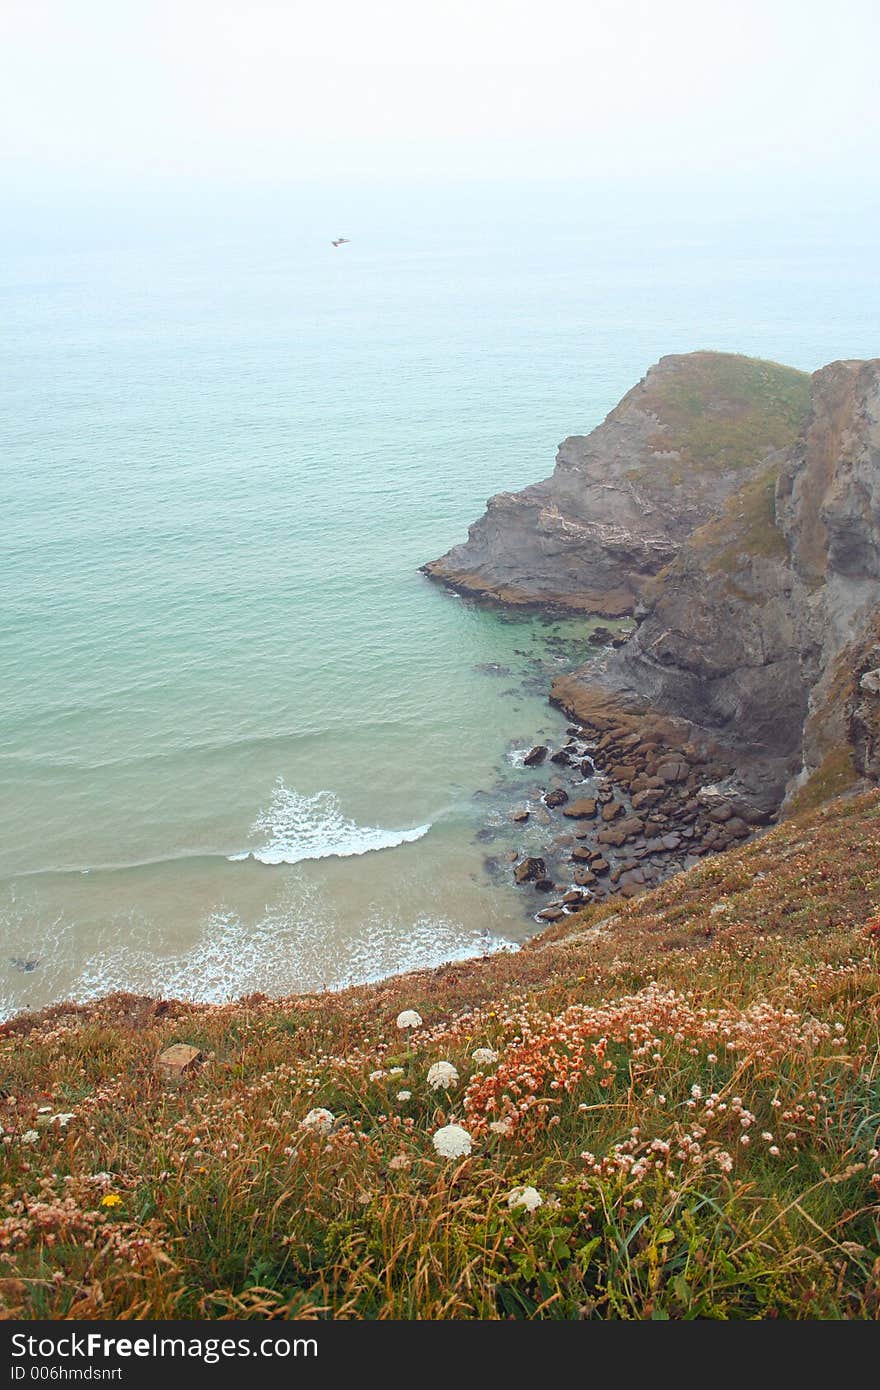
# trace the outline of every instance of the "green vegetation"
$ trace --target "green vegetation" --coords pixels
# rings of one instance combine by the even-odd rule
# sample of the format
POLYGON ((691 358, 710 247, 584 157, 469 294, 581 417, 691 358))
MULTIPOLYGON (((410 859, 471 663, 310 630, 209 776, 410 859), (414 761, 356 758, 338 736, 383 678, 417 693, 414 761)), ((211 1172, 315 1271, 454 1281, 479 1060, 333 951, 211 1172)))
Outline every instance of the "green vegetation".
POLYGON ((792 799, 791 810, 793 815, 814 810, 829 800, 844 793, 858 782, 858 774, 854 765, 852 749, 848 746, 839 746, 828 753, 821 764, 798 790, 792 799))
POLYGON ((563 923, 519 953, 445 967, 342 993, 273 1001, 258 997, 218 1009, 118 996, 84 1008, 62 1006, 0 1028, 0 1106, 5 1162, 0 1198, 0 1296, 10 1317, 555 1318, 876 1318, 880 1312, 880 918, 880 793, 825 805, 628 903, 605 903, 563 923), (174 1041, 198 1045, 205 1061, 175 1086, 155 1076, 154 1057, 174 1041), (473 1150, 455 1159, 438 1155, 431 1137, 450 1121, 469 1131, 473 1150), (427 1069, 442 1058, 458 1070, 454 1088, 431 1090, 427 1069), (336 1116, 331 1132, 301 1126, 316 1106, 336 1116), (402 1009, 418 1009, 423 1025, 404 1032, 394 1021, 402 1009), (541 1204, 510 1207, 512 1192, 534 1187, 541 1204))
POLYGON ((657 411, 668 430, 657 447, 678 449, 689 474, 695 468, 719 472, 755 468, 771 449, 784 449, 794 442, 807 419, 810 406, 810 375, 776 363, 731 354, 698 353, 687 356, 687 371, 659 377, 652 391, 657 411))

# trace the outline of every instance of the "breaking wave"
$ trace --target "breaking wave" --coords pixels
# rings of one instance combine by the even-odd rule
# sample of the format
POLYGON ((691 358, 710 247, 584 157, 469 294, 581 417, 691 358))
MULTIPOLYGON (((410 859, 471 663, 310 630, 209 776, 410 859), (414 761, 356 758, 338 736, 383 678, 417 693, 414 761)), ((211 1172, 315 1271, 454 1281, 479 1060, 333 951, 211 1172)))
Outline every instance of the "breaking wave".
POLYGON ((333 792, 322 791, 308 797, 288 788, 279 778, 268 808, 259 815, 252 827, 252 835, 266 834, 267 842, 259 848, 229 857, 234 860, 253 859, 267 865, 291 864, 330 857, 347 857, 395 847, 421 839, 431 828, 431 823, 407 829, 391 829, 359 825, 344 815, 333 792))

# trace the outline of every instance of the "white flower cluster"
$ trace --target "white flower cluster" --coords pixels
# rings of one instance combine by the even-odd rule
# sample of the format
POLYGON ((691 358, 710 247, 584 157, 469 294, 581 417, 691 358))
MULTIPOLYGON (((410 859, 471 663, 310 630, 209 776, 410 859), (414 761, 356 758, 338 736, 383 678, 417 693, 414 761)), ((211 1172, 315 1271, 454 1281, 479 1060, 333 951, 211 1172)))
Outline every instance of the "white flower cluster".
POLYGON ((402 1011, 397 1017, 396 1022, 397 1028, 403 1030, 414 1028, 418 1028, 422 1026, 423 1020, 417 1011, 411 1009, 402 1011))
POLYGON ((427 1083, 433 1090, 442 1089, 447 1090, 457 1085, 459 1078, 458 1072, 454 1065, 447 1061, 442 1060, 433 1064, 429 1069, 427 1075, 427 1083))
POLYGON ((313 1108, 300 1122, 300 1128, 322 1134, 330 1133, 335 1120, 334 1114, 325 1108, 313 1108))
POLYGON ((498 1060, 498 1053, 492 1049, 485 1047, 479 1047, 472 1052, 471 1056, 473 1061, 481 1065, 488 1065, 492 1064, 498 1060))
POLYGON ((513 1189, 508 1195, 507 1204, 509 1209, 524 1208, 530 1212, 535 1210, 543 1204, 543 1199, 535 1187, 531 1186, 521 1186, 513 1189))
POLYGON ((433 1145, 435 1150, 441 1157, 456 1158, 468 1155, 472 1149, 472 1138, 469 1132, 461 1126, 454 1124, 449 1124, 436 1131, 433 1137, 433 1145))

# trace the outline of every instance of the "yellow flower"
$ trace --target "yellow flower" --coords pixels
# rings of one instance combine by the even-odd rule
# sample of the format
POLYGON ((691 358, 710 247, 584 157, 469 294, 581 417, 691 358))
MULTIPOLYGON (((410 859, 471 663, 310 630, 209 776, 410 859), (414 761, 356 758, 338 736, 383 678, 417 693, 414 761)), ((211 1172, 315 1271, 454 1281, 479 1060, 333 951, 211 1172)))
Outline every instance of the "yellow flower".
POLYGON ((106 1208, 115 1208, 122 1205, 122 1197, 116 1193, 108 1193, 101 1199, 100 1206, 106 1208))

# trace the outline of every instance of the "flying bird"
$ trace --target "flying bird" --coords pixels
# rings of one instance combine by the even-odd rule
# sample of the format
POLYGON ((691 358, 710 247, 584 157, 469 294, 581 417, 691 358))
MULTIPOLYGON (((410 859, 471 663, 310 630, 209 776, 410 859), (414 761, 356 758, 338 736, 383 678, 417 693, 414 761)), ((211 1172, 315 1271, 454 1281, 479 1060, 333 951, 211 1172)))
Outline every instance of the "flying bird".
POLYGON ((331 245, 335 248, 339 247, 340 245, 348 243, 350 239, 345 237, 341 237, 331 241, 331 245))

